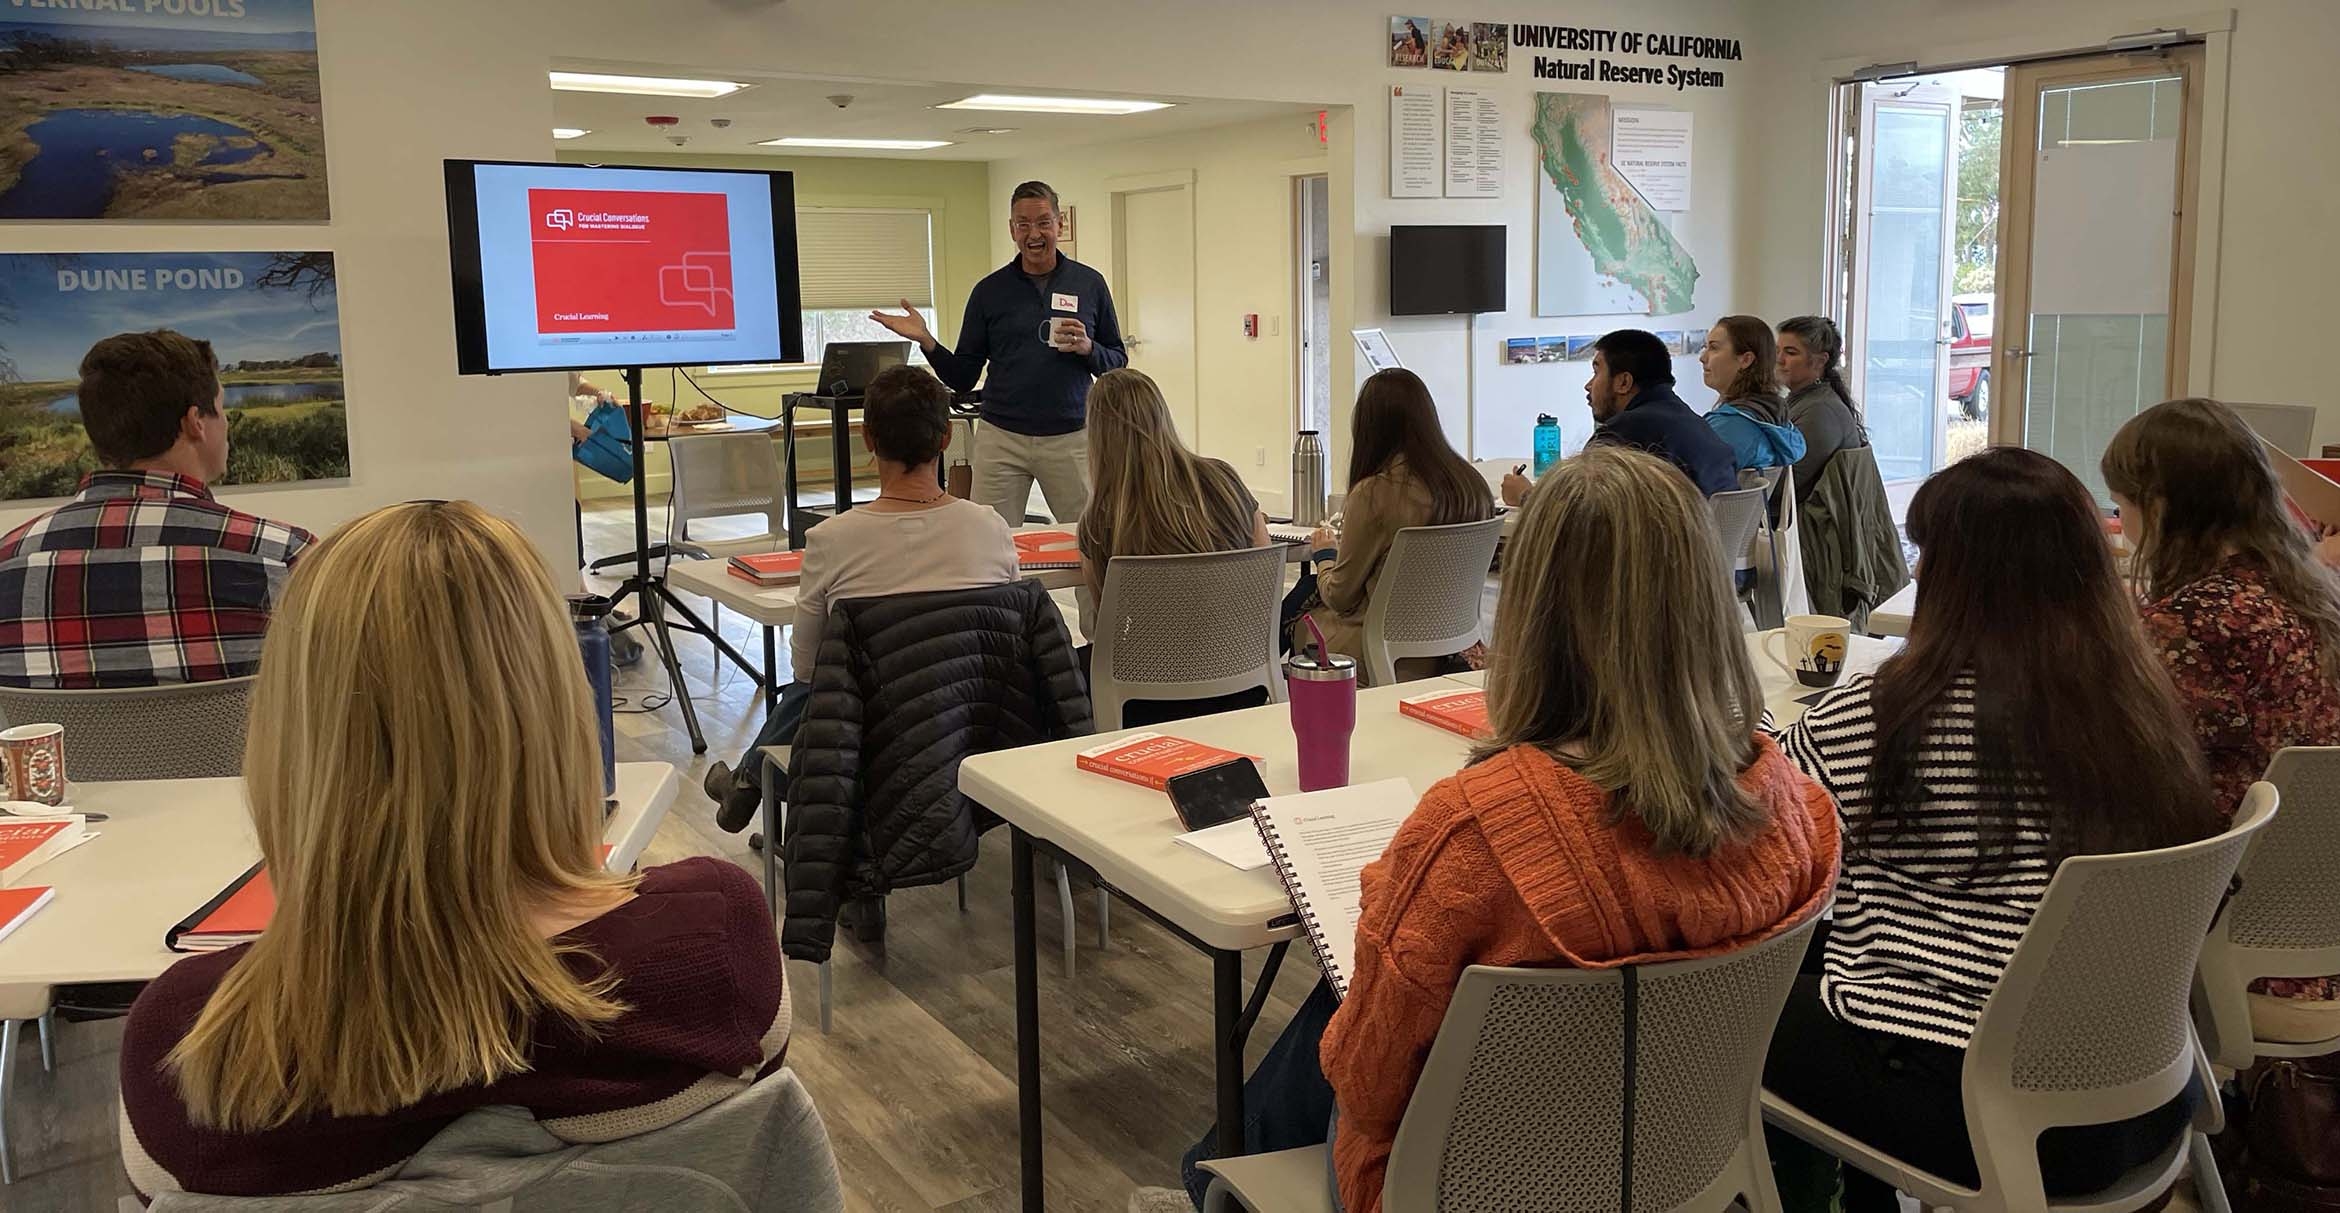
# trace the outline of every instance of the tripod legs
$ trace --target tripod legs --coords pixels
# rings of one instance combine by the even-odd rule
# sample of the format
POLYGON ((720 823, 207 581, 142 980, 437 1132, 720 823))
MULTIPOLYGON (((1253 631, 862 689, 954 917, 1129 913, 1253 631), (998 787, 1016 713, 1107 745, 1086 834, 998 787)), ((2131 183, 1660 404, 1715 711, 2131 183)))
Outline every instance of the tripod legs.
POLYGON ((694 704, 680 667, 661 601, 662 586, 653 581, 637 577, 628 579, 612 598, 613 606, 631 597, 636 600, 639 611, 637 618, 621 626, 620 631, 635 628, 645 629, 648 642, 657 652, 670 681, 673 701, 680 708, 695 754, 703 754, 707 747, 694 704))

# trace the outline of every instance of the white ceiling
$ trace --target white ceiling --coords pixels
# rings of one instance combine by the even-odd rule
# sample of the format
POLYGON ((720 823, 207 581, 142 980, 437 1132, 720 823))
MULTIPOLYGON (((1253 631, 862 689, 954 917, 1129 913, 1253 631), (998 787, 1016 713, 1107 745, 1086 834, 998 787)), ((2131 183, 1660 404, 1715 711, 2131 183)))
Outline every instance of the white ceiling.
POLYGON ((589 129, 592 134, 557 144, 565 152, 671 152, 870 157, 953 160, 1000 160, 1045 153, 1108 140, 1144 139, 1287 114, 1298 123, 1315 110, 1293 104, 1151 96, 1142 99, 1176 102, 1171 108, 1116 117, 935 109, 936 105, 986 91, 1028 95, 1034 91, 965 84, 882 82, 798 76, 761 76, 598 61, 571 61, 555 65, 570 70, 737 80, 752 86, 714 101, 555 91, 555 126, 589 129), (954 146, 915 152, 757 147, 762 140, 786 137, 948 139, 954 146), (682 120, 673 127, 655 128, 643 121, 648 115, 672 115, 682 120), (965 133, 971 128, 1016 127, 1011 134, 965 133), (686 135, 689 143, 678 149, 667 136, 686 135), (828 98, 843 95, 853 99, 842 109, 828 98), (730 127, 718 130, 709 119, 730 118, 730 127))

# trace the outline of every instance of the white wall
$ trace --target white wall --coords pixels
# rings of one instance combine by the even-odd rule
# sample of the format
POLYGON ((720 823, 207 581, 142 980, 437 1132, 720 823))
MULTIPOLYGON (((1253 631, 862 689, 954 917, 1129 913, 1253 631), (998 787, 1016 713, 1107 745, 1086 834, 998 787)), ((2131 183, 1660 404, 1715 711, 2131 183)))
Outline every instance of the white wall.
MULTIPOLYGON (((992 163, 991 195, 1004 201, 1018 182, 1046 180, 1067 204, 1078 208, 1078 256, 1119 286, 1113 195, 1116 179, 1182 171, 1191 172, 1196 259, 1195 342, 1198 450, 1231 463, 1271 513, 1281 511, 1289 492, 1297 377, 1297 326, 1293 178, 1328 172, 1330 157, 1311 132, 1313 115, 1294 114, 1157 139, 1074 148, 1056 155, 992 163), (1262 332, 1254 339, 1241 334, 1242 316, 1259 313, 1262 332)), ((1000 204, 993 227, 993 262, 1003 264, 1015 254, 1000 204)))
MULTIPOLYGON (((571 565, 574 546, 562 387, 551 377, 457 378, 455 370, 441 158, 549 159, 551 100, 545 86, 541 24, 521 5, 458 4, 450 0, 316 0, 332 221, 319 224, 65 223, 5 225, 8 251, 331 250, 336 254, 353 472, 349 480, 229 491, 222 495, 240 508, 322 530, 379 505, 413 498, 466 496, 519 521, 554 568, 571 565)), ((55 503, 18 503, 0 509, 0 529, 11 527, 55 503)))
MULTIPOLYGON (((917 0, 803 0, 749 6, 734 0, 667 0, 657 5, 601 6, 589 21, 551 0, 512 0, 512 6, 544 11, 543 36, 557 59, 654 58, 671 65, 744 71, 788 70, 899 81, 947 81, 1049 91, 1240 98, 1353 107, 1333 114, 1331 171, 1352 171, 1353 189, 1334 198, 1336 341, 1352 327, 1386 327, 1400 355, 1429 381, 1458 441, 1464 439, 1466 369, 1477 373, 1479 445, 1491 455, 1526 451, 1534 413, 1558 411, 1573 444, 1590 433, 1581 395, 1582 364, 1515 368, 1494 364, 1503 337, 1624 326, 1702 328, 1725 311, 1742 310, 1742 256, 1750 228, 1734 203, 1752 189, 1754 168, 1740 151, 1766 118, 1750 103, 1775 45, 1768 14, 1732 0, 1581 0, 1562 7, 1530 0, 1485 0, 1469 14, 1474 20, 1544 22, 1741 38, 1748 60, 1722 64, 1728 87, 1677 93, 1662 87, 1538 83, 1518 47, 1509 73, 1484 77, 1387 68, 1387 9, 1338 0, 1182 0, 1174 4, 1100 0, 1071 13, 1056 0, 990 0, 980 5, 939 5, 917 0), (1534 319, 1531 282, 1534 196, 1527 106, 1537 90, 1599 89, 1627 99, 1684 105, 1698 115, 1699 160, 1693 212, 1681 230, 1702 271, 1695 313, 1658 322, 1645 317, 1581 318, 1564 323, 1534 319), (1509 143, 1505 197, 1482 201, 1386 199, 1386 87, 1395 83, 1488 86, 1503 95, 1509 143), (1510 313, 1483 319, 1475 358, 1466 356, 1461 319, 1384 317, 1387 225, 1407 222, 1499 222, 1509 225, 1513 268, 1510 313)), ((1351 356, 1333 362, 1335 467, 1345 455, 1344 434, 1359 367, 1351 356)))
MULTIPOLYGON (((1815 310, 1822 297, 1820 261, 1825 199, 1827 73, 1823 66, 1910 61, 1931 65, 2102 44, 2109 37, 2234 12, 2229 69, 2224 76, 2224 163, 2204 162, 2205 182, 2223 178, 2222 214, 2198 241, 2223 267, 2211 292, 2215 314, 2194 313, 2196 328, 2210 324, 2209 359, 2195 358, 2188 389, 2239 401, 2313 404, 2321 409, 2318 442, 2340 441, 2340 401, 2319 351, 2329 343, 2328 289, 2340 272, 2340 152, 2328 116, 2340 111, 2340 75, 2331 65, 2340 44, 2340 5, 2328 0, 2231 0, 2216 10, 2149 0, 1975 0, 1949 7, 1923 0, 1811 0, 1783 14, 1769 36, 1795 49, 1795 60, 1771 77, 1756 134, 1762 169, 1753 174, 1760 238, 1750 239, 1758 300, 1769 315, 1815 310)), ((2221 99, 2214 93, 2205 121, 2217 123, 2221 99)))

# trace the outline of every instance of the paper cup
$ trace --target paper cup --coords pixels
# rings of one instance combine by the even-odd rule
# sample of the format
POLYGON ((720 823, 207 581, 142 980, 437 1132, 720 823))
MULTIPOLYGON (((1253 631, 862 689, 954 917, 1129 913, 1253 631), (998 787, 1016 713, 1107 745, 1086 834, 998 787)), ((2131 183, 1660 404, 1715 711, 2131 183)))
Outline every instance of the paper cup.
POLYGON ((63 726, 55 724, 31 724, 0 731, 0 768, 5 770, 5 799, 34 802, 50 806, 62 805, 66 797, 65 761, 63 743, 63 726))

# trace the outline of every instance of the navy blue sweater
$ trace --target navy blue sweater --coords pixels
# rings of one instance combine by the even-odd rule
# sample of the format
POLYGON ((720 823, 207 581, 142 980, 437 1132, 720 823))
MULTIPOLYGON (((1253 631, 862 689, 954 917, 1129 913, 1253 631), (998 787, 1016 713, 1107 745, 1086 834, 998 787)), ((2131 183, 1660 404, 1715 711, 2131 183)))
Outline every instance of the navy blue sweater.
POLYGON ((1100 273, 1059 253, 1054 272, 1038 284, 1022 270, 1019 259, 986 276, 970 291, 955 350, 939 347, 927 353, 932 368, 945 383, 962 392, 973 389, 988 362, 990 369, 980 413, 984 422, 1029 437, 1075 433, 1085 426, 1085 400, 1096 375, 1128 365, 1112 297, 1100 273), (1051 318, 1077 318, 1086 327, 1094 348, 1085 356, 1057 351, 1042 339, 1042 325, 1051 318))
POLYGON ((1591 442, 1633 447, 1668 459, 1691 479, 1703 497, 1737 489, 1737 462, 1731 447, 1711 429, 1703 417, 1690 409, 1668 385, 1643 389, 1623 410, 1597 426, 1591 442))

